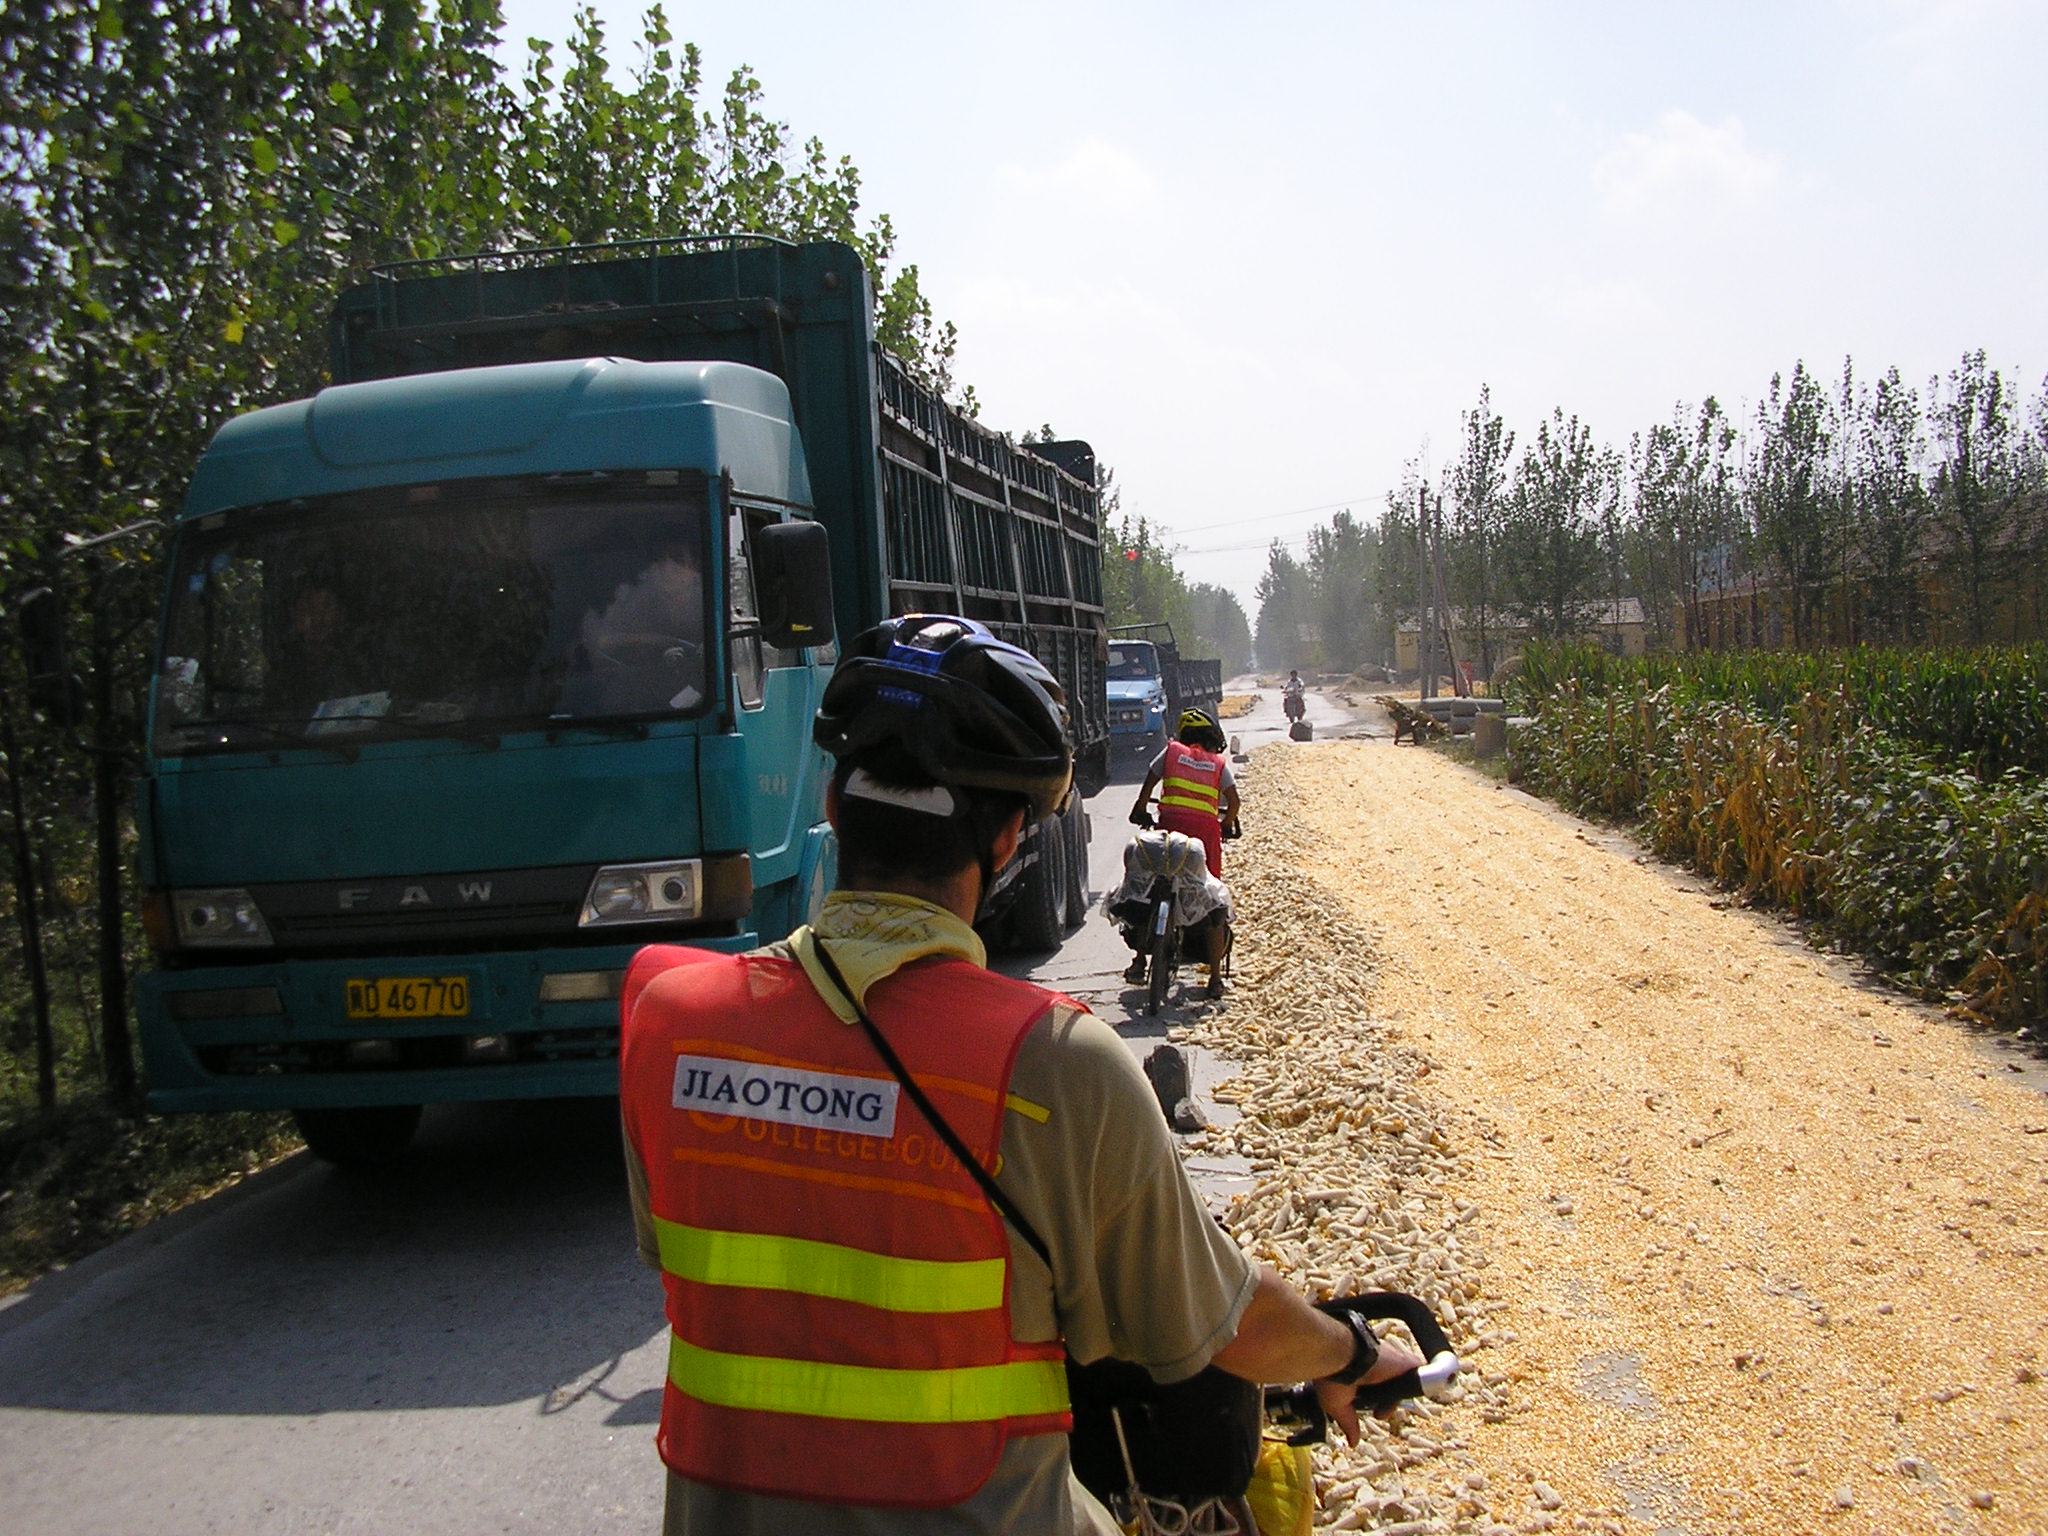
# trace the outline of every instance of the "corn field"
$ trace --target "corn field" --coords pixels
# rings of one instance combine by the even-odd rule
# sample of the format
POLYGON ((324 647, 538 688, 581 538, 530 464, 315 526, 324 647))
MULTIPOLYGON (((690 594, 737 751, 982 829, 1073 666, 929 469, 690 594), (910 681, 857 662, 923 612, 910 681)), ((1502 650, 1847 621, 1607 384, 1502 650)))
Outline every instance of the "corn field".
POLYGON ((1536 718, 1510 735, 1510 771, 1536 791, 1576 809, 1640 824, 1653 848, 1755 901, 1795 912, 1838 948, 1861 952, 1902 981, 2000 1026, 2042 1026, 2048 1016, 2048 647, 1927 653, 1877 651, 1823 655, 1714 655, 1618 660, 1592 647, 1549 646, 1527 652, 1513 707, 1536 718))

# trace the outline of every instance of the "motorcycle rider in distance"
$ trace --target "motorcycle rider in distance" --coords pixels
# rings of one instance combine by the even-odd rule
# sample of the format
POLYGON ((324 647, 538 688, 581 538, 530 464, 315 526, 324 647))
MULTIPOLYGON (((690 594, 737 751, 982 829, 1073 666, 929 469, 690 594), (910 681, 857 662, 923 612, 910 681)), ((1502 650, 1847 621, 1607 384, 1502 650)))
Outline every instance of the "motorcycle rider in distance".
MULTIPOLYGON (((1202 710, 1189 709, 1180 716, 1177 740, 1169 742, 1150 766, 1129 819, 1141 828, 1154 825, 1148 802, 1156 786, 1160 792, 1158 825, 1164 830, 1184 833, 1202 845, 1209 874, 1220 879, 1222 871, 1221 841, 1226 831, 1236 837, 1239 798, 1225 753, 1226 740, 1215 719, 1202 710)), ((1221 996, 1220 968, 1229 942, 1228 931, 1219 925, 1206 930, 1209 996, 1221 996)))
POLYGON ((1283 687, 1283 709, 1290 722, 1297 721, 1303 717, 1305 710, 1304 692, 1305 686, 1297 670, 1291 669, 1286 683, 1283 687))

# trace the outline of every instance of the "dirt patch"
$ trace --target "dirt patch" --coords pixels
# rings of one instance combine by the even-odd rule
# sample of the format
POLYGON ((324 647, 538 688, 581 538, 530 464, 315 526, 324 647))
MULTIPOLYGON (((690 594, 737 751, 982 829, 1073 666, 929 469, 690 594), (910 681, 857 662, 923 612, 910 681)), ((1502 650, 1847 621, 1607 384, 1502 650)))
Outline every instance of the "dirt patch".
MULTIPOLYGON (((1246 774, 1247 807, 1283 807, 1303 836, 1266 854, 1248 837, 1241 870, 1255 898, 1260 859, 1276 855, 1369 933, 1373 1033, 1421 1066, 1433 1121, 1471 1140, 1433 1168, 1429 1205, 1474 1212, 1457 1227, 1464 1274, 1483 1267, 1486 1405, 1444 1408, 1436 1438, 1459 1449, 1428 1506, 1433 1529, 2041 1532, 2048 1521, 2048 1103, 1951 1021, 1875 989, 1694 880, 1641 861, 1630 845, 1428 753, 1366 741, 1261 750, 1246 774)), ((1246 900, 1247 925, 1285 936, 1293 913, 1246 900)), ((1287 1049, 1262 1029, 1251 1050, 1287 1049)), ((1210 1026, 1227 1038, 1231 1009, 1210 1026)))

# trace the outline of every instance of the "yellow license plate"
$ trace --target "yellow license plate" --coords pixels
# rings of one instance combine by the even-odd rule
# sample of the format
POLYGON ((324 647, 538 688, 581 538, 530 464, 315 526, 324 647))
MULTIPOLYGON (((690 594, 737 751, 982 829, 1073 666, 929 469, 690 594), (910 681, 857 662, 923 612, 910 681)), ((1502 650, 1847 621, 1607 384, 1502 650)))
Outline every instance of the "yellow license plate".
POLYGON ((345 982, 347 1018, 353 1019, 407 1019, 467 1017, 470 1010, 469 979, 462 976, 436 977, 388 977, 369 979, 349 979, 345 982))

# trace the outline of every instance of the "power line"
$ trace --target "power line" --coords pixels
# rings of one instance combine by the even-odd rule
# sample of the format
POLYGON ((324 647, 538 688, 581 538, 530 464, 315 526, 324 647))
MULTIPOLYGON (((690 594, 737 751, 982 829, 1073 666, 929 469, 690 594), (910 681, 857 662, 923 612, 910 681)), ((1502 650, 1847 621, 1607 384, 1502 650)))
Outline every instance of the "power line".
POLYGON ((1181 535, 1246 524, 1272 521, 1319 512, 1351 508, 1369 500, 1365 495, 1315 506, 1278 512, 1237 516, 1214 523, 1170 530, 1181 535))
POLYGON ((1271 538, 1249 542, 1177 550, 1178 555, 1201 555, 1232 552, 1241 552, 1266 549, 1276 542, 1286 545, 1297 544, 1307 539, 1313 530, 1284 537, 1276 536, 1271 538))

